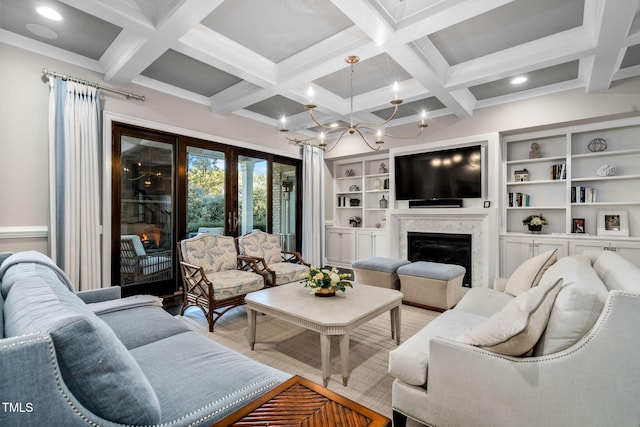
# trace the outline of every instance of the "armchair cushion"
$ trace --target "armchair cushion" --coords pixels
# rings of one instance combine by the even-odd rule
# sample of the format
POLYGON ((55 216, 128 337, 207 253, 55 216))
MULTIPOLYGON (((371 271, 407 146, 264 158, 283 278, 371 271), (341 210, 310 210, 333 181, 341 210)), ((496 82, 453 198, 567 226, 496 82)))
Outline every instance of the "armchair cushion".
POLYGON ((233 270, 229 270, 206 275, 213 285, 213 295, 216 300, 221 300, 245 294, 262 289, 264 286, 264 279, 259 275, 249 271, 233 270))
POLYGON ((272 270, 276 272, 276 281, 275 285, 279 285, 289 283, 295 281, 304 279, 303 274, 309 272, 309 268, 305 265, 286 262, 281 262, 272 264, 268 267, 272 270))
POLYGON ((237 267, 237 253, 234 238, 229 236, 221 236, 210 233, 204 233, 182 241, 182 255, 185 262, 202 267, 208 276, 212 273, 228 270, 235 270, 237 267))
POLYGON ((240 237, 238 240, 240 252, 245 255, 261 258, 265 260, 266 264, 270 266, 274 264, 282 262, 281 248, 278 236, 257 230, 240 237))
POLYGON ((562 279, 555 281, 548 281, 516 297, 508 303, 498 312, 483 322, 459 336, 457 340, 466 344, 482 347, 490 351, 501 354, 515 356, 520 356, 527 353, 533 348, 545 329, 553 304, 562 284, 562 279))
POLYGON ((124 424, 154 424, 160 421, 160 408, 158 398, 136 361, 107 325, 101 320, 74 294, 59 281, 49 281, 45 276, 25 277, 12 287, 5 304, 5 332, 9 337, 40 331, 48 331, 52 338, 62 378, 71 392, 85 407, 105 419, 124 424))
POLYGON ((543 275, 548 268, 556 262, 557 256, 557 248, 529 259, 522 263, 510 276, 505 286, 505 292, 514 296, 517 296, 538 285, 543 275))

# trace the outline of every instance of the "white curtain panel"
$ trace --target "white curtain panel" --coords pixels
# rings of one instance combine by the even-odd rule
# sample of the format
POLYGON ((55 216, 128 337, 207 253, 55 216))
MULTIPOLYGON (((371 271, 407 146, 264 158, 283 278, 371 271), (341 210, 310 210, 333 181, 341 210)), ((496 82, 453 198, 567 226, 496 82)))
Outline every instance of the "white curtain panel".
POLYGON ((50 79, 51 92, 49 105, 50 173, 50 231, 49 236, 50 256, 67 274, 78 290, 94 289, 100 287, 101 270, 100 265, 100 225, 100 109, 99 92, 96 88, 72 82, 67 82, 57 79, 50 79))
POLYGON ((324 151, 316 147, 308 145, 303 145, 303 172, 302 180, 303 184, 302 253, 303 258, 314 266, 321 267, 323 264, 323 258, 324 236, 323 230, 324 224, 324 168, 323 159, 324 151))

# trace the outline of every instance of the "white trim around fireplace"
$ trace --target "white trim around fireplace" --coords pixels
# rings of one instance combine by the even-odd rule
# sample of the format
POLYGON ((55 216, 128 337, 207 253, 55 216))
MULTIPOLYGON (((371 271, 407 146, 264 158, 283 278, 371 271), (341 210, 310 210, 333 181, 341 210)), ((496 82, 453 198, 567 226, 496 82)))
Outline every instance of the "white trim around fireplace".
POLYGON ((416 209, 395 209, 389 212, 390 222, 390 241, 398 243, 392 246, 392 257, 403 259, 408 259, 408 246, 407 232, 425 232, 467 234, 472 235, 472 269, 473 273, 472 282, 472 287, 492 287, 499 263, 498 250, 497 213, 496 208, 474 208, 462 209, 438 208, 432 209, 424 208, 416 209))

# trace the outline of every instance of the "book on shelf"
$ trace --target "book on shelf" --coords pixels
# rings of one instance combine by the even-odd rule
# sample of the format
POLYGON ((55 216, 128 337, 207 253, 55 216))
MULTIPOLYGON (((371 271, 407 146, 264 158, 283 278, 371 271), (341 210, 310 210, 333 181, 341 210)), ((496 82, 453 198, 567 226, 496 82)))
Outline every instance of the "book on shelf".
POLYGON ((597 203, 597 188, 590 187, 584 186, 571 186, 571 203, 597 203))
POLYGON ((508 193, 509 207, 528 207, 530 204, 530 196, 527 194, 519 192, 512 192, 508 193))
POLYGON ((561 163, 563 164, 555 164, 551 166, 550 167, 550 179, 555 180, 561 180, 566 179, 566 163, 561 163))

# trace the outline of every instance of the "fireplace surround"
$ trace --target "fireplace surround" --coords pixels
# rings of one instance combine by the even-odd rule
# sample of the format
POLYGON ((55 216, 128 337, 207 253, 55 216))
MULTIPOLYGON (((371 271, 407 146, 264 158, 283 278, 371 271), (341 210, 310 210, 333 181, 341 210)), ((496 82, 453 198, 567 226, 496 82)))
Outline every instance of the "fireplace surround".
POLYGON ((498 262, 498 235, 495 209, 489 208, 437 208, 435 209, 394 209, 389 212, 389 221, 390 241, 396 243, 391 246, 392 257, 409 260, 408 241, 409 232, 449 234, 466 234, 471 236, 471 272, 470 283, 471 287, 490 287, 497 272, 498 262))

